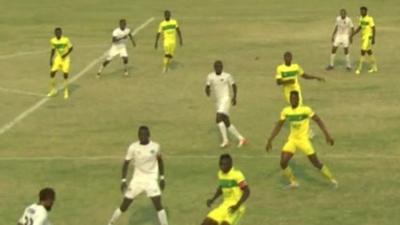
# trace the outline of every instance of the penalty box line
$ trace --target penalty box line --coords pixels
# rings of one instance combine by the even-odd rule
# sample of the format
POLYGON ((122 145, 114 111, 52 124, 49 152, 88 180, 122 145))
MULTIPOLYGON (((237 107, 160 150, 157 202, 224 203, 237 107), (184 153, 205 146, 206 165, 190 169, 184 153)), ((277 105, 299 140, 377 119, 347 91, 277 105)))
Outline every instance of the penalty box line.
MULTIPOLYGON (((12 128, 18 123, 28 116, 34 112, 50 100, 50 98, 46 96, 37 102, 29 108, 21 113, 16 117, 12 120, 7 123, 0 128, 0 136, 2 135, 12 128)), ((90 62, 87 66, 71 79, 69 80, 69 84, 73 83, 88 72, 91 68, 100 62, 103 58, 107 51, 106 51, 99 57, 90 62)), ((137 34, 138 32, 144 28, 154 20, 154 17, 151 17, 135 29, 132 33, 133 36, 137 34)), ((56 89, 60 90, 62 86, 60 86, 56 89)))

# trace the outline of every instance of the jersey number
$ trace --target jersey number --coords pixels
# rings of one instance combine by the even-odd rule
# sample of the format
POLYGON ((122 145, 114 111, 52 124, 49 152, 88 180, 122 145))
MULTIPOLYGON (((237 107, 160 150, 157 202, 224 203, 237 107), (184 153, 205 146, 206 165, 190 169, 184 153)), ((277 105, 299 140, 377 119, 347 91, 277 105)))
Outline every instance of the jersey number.
POLYGON ((33 219, 26 216, 25 217, 25 221, 26 221, 24 225, 33 225, 33 221, 34 223, 33 219))

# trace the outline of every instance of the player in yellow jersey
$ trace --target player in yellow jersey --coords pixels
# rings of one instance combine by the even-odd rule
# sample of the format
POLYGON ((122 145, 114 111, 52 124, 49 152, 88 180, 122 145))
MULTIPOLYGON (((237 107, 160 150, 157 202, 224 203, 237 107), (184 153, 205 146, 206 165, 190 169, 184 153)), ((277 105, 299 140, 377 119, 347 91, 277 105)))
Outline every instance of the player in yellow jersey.
POLYGON ((372 47, 375 43, 375 36, 376 32, 374 20, 372 17, 367 14, 368 10, 368 9, 364 6, 360 8, 360 13, 361 15, 359 21, 359 25, 358 27, 353 34, 353 36, 359 32, 360 30, 361 32, 361 55, 359 65, 355 72, 356 74, 360 74, 362 69, 363 64, 365 61, 369 61, 371 68, 367 71, 370 73, 377 72, 378 70, 376 61, 372 51, 372 47), (367 53, 369 57, 369 60, 367 60, 365 54, 367 53))
POLYGON ((56 86, 55 75, 57 71, 62 71, 64 76, 64 82, 63 86, 64 92, 64 98, 67 99, 69 98, 68 85, 68 77, 70 66, 70 58, 69 56, 73 49, 73 47, 68 37, 62 36, 62 29, 58 26, 54 31, 55 36, 50 41, 51 46, 50 63, 51 68, 50 75, 51 80, 50 83, 50 92, 46 95, 50 97, 57 95, 57 90, 56 86))
POLYGON ((220 156, 219 163, 220 170, 218 173, 219 184, 217 188, 216 192, 212 198, 206 201, 209 208, 217 198, 222 195, 223 197, 223 202, 216 208, 211 211, 203 221, 202 225, 233 225, 237 224, 239 220, 243 215, 245 211, 245 207, 243 204, 248 198, 250 194, 250 190, 248 185, 243 174, 240 170, 234 168, 231 156, 228 154, 223 154, 220 156))
POLYGON ((290 123, 290 134, 286 144, 282 147, 280 165, 284 175, 289 181, 289 187, 292 188, 298 187, 298 184, 288 164, 298 148, 300 150, 305 154, 306 154, 311 163, 331 182, 335 188, 338 184, 326 165, 321 163, 318 158, 309 139, 309 122, 310 118, 317 123, 317 124, 324 133, 326 141, 329 145, 333 145, 334 141, 328 132, 323 122, 313 111, 310 107, 299 104, 299 92, 293 90, 290 94, 290 106, 284 108, 280 115, 280 119, 269 137, 266 147, 268 153, 272 148, 272 143, 274 139, 279 133, 286 120, 290 123))
POLYGON ((156 35, 155 45, 155 49, 159 48, 158 47, 158 41, 162 33, 163 35, 164 54, 163 63, 163 73, 167 73, 169 65, 174 55, 176 44, 176 34, 178 34, 179 40, 179 42, 181 46, 183 45, 183 41, 181 32, 177 21, 176 20, 171 18, 171 13, 168 9, 164 13, 165 20, 162 21, 159 25, 158 32, 156 35))
POLYGON ((307 74, 304 71, 298 64, 292 63, 292 52, 284 52, 284 63, 278 66, 276 70, 276 75, 275 77, 277 84, 283 87, 285 98, 288 103, 290 103, 289 96, 291 91, 298 91, 300 99, 300 104, 302 104, 303 100, 301 93, 301 90, 298 78, 300 76, 305 79, 315 79, 319 81, 324 81, 324 79, 319 77, 307 74))

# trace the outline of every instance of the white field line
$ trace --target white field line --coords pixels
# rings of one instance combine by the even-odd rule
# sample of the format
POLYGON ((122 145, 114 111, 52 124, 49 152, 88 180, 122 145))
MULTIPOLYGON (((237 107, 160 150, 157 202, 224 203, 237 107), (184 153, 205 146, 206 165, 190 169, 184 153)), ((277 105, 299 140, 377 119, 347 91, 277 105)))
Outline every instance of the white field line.
MULTIPOLYGON (((18 123, 26 117, 37 110, 38 109, 48 101, 51 99, 47 97, 44 97, 36 103, 9 122, 1 127, 0 130, 0 135, 4 134, 6 132, 12 128, 18 123)), ((95 59, 81 71, 71 79, 70 78, 69 83, 73 83, 81 77, 102 59, 107 52, 106 50, 100 57, 99 57, 95 59)), ((153 16, 146 21, 135 29, 132 33, 132 35, 134 35, 144 28, 154 20, 153 16)), ((61 86, 57 87, 60 91, 61 86)))
POLYGON ((46 95, 37 93, 26 91, 15 89, 10 89, 2 87, 0 87, 0 91, 7 93, 12 93, 24 95, 35 96, 42 97, 46 97, 44 96, 46 95))
MULTIPOLYGON (((102 156, 47 156, 43 156, 25 157, 26 156, 19 157, 0 157, 0 161, 37 161, 74 160, 90 161, 109 160, 123 160, 123 155, 106 155, 102 156)), ((372 160, 376 159, 383 160, 399 160, 400 156, 385 155, 371 154, 362 154, 358 155, 350 154, 339 154, 335 155, 323 155, 319 157, 324 158, 347 160, 351 160, 358 159, 363 160, 367 159, 372 160)), ((165 158, 178 159, 218 159, 220 155, 198 155, 194 154, 192 155, 164 155, 165 158)), ((233 156, 234 158, 247 159, 256 159, 260 158, 267 159, 273 159, 275 160, 280 158, 280 155, 270 155, 266 154, 258 155, 251 155, 242 154, 233 156)))

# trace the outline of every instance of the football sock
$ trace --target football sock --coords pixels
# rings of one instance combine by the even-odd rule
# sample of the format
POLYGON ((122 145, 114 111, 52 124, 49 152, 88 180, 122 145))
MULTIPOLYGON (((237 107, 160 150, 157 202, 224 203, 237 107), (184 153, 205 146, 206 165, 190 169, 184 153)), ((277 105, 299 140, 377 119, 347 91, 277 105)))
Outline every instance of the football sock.
POLYGON ((54 77, 50 78, 50 90, 51 90, 55 89, 56 83, 56 79, 57 78, 54 77))
POLYGON ((68 91, 68 80, 66 79, 64 79, 63 86, 64 91, 68 91))
POLYGON ((227 134, 227 130, 224 122, 219 122, 218 125, 222 138, 223 143, 227 143, 228 141, 227 134))
POLYGON ((347 67, 350 68, 351 68, 350 54, 346 54, 345 56, 346 62, 347 67))
POLYGON ((169 58, 168 57, 164 57, 163 60, 163 68, 167 68, 169 62, 169 58))
POLYGON ((111 225, 115 224, 115 223, 119 218, 121 216, 122 212, 120 209, 121 208, 117 208, 114 212, 109 222, 109 225, 111 225))
POLYGON ((228 131, 232 134, 239 140, 241 140, 245 138, 241 135, 233 124, 232 124, 228 127, 228 131))
POLYGON ((334 67, 332 66, 334 66, 335 55, 337 54, 333 53, 332 53, 330 57, 330 66, 334 67))
POLYGON ((369 57, 369 61, 372 68, 377 68, 376 60, 374 56, 375 55, 370 55, 369 57))
POLYGON ((325 177, 330 180, 334 179, 332 174, 326 165, 323 165, 323 166, 320 171, 324 177, 325 177))
POLYGON ((128 70, 128 64, 126 63, 124 63, 124 70, 127 74, 128 70))
POLYGON ((99 68, 98 73, 102 73, 103 69, 104 69, 104 65, 102 63, 99 68))
POLYGON ((163 209, 159 211, 158 210, 157 214, 160 224, 161 225, 168 225, 168 222, 166 213, 164 209, 163 209))
POLYGON ((284 176, 288 179, 290 183, 294 183, 295 182, 295 178, 293 174, 292 170, 288 165, 288 167, 282 170, 284 176))
POLYGON ((360 58, 359 65, 357 69, 358 70, 360 70, 361 71, 363 64, 365 60, 365 56, 361 56, 360 58))

